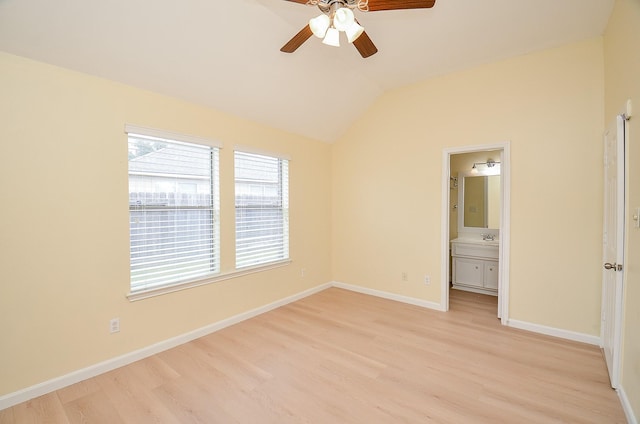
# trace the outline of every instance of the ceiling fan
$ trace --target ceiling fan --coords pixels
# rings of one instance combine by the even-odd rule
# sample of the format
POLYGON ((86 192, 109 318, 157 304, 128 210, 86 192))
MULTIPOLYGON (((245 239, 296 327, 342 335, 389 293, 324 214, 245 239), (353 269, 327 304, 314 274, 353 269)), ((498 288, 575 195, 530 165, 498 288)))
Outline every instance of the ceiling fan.
POLYGON ((301 4, 318 7, 323 14, 310 20, 308 24, 280 49, 284 53, 293 53, 308 39, 313 35, 323 39, 324 44, 335 46, 339 46, 339 31, 345 32, 348 41, 354 45, 364 59, 378 52, 377 48, 358 22, 353 13, 355 9, 364 12, 405 9, 432 8, 437 0, 285 0, 301 4))

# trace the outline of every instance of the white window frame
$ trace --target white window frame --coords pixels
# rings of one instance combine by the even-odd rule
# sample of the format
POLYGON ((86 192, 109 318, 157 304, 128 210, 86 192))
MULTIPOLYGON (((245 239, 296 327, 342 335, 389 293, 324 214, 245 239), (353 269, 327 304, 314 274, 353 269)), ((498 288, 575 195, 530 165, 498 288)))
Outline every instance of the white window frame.
POLYGON ((234 192, 236 216, 236 270, 243 270, 273 264, 286 263, 290 262, 289 239, 289 157, 245 147, 236 146, 234 150, 234 192), (249 176, 238 169, 239 160, 253 161, 252 166, 264 167, 267 175, 271 173, 270 177, 274 176, 273 171, 274 162, 276 163, 278 176, 276 182, 271 178, 267 181, 258 176, 249 176), (263 201, 267 198, 266 192, 277 193, 278 203, 269 205, 263 201), (246 205, 246 200, 241 200, 240 196, 247 196, 249 192, 257 200, 252 206, 246 205), (247 229, 250 225, 247 213, 253 214, 255 224, 255 219, 260 219, 253 229, 247 229), (264 235, 256 236, 257 231, 262 231, 264 235), (273 221, 274 211, 277 221, 273 221), (248 240, 254 238, 253 242, 248 240))
MULTIPOLYGON (((166 281, 152 282, 146 284, 134 283, 132 276, 130 280, 130 292, 128 296, 130 300, 134 300, 183 289, 187 287, 204 284, 203 280, 209 280, 220 274, 220 239, 219 166, 219 150, 223 144, 211 140, 185 135, 130 125, 126 125, 125 130, 128 139, 140 139, 165 143, 173 143, 174 146, 185 145, 202 148, 203 153, 209 152, 211 176, 209 191, 211 201, 209 206, 197 206, 186 208, 191 211, 210 212, 211 225, 210 229, 211 233, 206 240, 211 243, 210 260, 207 271, 198 271, 189 275, 185 269, 172 279, 166 281)), ((167 176, 147 171, 147 177, 159 179, 151 180, 164 184, 160 179, 167 176)), ((131 167, 128 166, 129 183, 132 184, 132 175, 138 175, 142 174, 138 169, 132 173, 131 167)), ((156 210, 167 211, 175 211, 179 209, 155 205, 156 210)), ((139 211, 143 209, 137 206, 131 207, 131 193, 130 196, 130 217, 133 211, 139 211)), ((193 188, 193 183, 187 178, 182 179, 188 183, 182 186, 193 188)), ((180 176, 176 176, 175 187, 180 186, 180 176)), ((131 250, 130 259, 132 270, 134 261, 133 253, 131 250)), ((130 234, 130 246, 133 238, 130 234)))

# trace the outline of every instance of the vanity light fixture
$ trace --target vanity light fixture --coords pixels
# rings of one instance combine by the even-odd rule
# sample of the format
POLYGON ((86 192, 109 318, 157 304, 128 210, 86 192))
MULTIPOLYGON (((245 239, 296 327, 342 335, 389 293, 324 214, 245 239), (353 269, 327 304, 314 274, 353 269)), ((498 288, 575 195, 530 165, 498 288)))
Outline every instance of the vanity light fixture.
POLYGON ((500 175, 500 162, 495 161, 492 159, 487 159, 487 162, 477 162, 473 164, 471 171, 472 174, 487 175, 485 176, 494 175, 500 175), (485 166, 487 168, 479 169, 480 164, 485 166))
POLYGON ((502 162, 497 162, 492 159, 488 159, 487 162, 478 162, 473 164, 472 168, 473 170, 477 170, 477 165, 485 165, 489 168, 491 168, 495 166, 497 163, 498 165, 502 162))

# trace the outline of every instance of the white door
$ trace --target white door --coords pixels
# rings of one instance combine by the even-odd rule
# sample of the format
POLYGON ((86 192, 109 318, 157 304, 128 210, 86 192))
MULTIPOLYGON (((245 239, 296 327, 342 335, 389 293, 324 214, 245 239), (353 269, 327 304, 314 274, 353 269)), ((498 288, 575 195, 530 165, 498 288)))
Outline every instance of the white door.
POLYGON ((621 345, 622 291, 624 264, 624 228, 625 224, 624 215, 624 196, 625 172, 624 167, 625 121, 622 116, 617 116, 615 124, 605 133, 604 142, 604 151, 605 155, 604 166, 604 213, 603 246, 602 313, 601 334, 604 353, 612 387, 617 388, 619 381, 620 353, 621 345))

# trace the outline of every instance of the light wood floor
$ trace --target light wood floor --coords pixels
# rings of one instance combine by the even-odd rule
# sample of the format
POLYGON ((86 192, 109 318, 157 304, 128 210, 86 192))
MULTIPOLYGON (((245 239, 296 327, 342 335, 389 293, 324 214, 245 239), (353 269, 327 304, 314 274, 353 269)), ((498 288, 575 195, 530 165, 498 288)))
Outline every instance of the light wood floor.
POLYGON ((443 313, 333 288, 152 357, 0 412, 0 423, 303 423, 610 423, 626 422, 617 394, 608 385, 607 373, 599 348, 500 326, 495 316, 497 298, 452 290, 450 312, 443 313))

